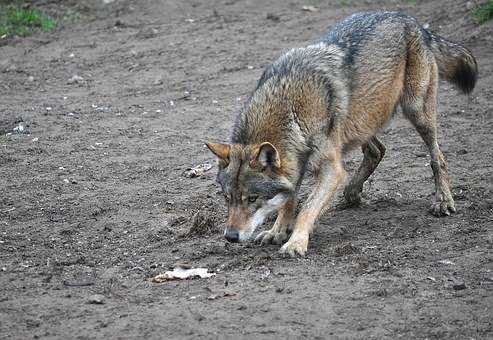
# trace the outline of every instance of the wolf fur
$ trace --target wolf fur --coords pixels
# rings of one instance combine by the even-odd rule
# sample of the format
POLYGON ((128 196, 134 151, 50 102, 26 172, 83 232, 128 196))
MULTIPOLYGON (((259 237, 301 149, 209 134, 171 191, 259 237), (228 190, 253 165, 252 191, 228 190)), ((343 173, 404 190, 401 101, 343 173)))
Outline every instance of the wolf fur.
POLYGON ((450 188, 446 162, 437 142, 437 90, 439 76, 456 85, 463 93, 470 93, 475 86, 478 72, 475 58, 465 47, 447 40, 426 30, 412 17, 396 12, 369 12, 355 14, 337 24, 319 41, 305 47, 290 50, 266 68, 245 107, 236 119, 230 143, 206 143, 219 160, 218 180, 228 203, 228 219, 225 234, 227 239, 234 242, 247 240, 268 215, 277 211, 278 217, 272 228, 259 234, 256 239, 263 244, 272 243, 280 244, 286 240, 288 229, 292 229, 291 237, 281 248, 283 253, 304 255, 307 250, 308 240, 318 218, 330 205, 338 188, 345 182, 346 174, 343 165, 343 155, 357 147, 361 147, 364 155, 362 163, 345 187, 344 195, 349 204, 360 203, 363 184, 373 172, 385 154, 385 148, 376 135, 390 119, 400 104, 404 115, 414 126, 429 149, 436 191, 431 210, 437 216, 448 215, 456 211, 450 188), (308 167, 314 170, 316 184, 296 217, 297 193, 308 167))

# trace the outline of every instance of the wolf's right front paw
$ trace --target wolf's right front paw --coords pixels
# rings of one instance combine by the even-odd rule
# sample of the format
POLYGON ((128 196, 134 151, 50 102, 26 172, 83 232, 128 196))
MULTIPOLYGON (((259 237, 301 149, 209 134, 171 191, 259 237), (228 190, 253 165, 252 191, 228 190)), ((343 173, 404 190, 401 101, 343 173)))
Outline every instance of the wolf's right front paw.
POLYGON ((285 232, 281 232, 275 231, 271 229, 271 230, 260 232, 255 239, 255 242, 259 242, 262 245, 274 244, 279 245, 283 243, 287 238, 287 234, 285 232))

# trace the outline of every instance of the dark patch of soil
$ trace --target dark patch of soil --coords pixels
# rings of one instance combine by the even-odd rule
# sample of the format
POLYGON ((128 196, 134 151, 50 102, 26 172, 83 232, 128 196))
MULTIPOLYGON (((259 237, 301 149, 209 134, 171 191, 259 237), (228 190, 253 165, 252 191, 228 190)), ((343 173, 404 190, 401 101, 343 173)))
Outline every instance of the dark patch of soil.
MULTIPOLYGON (((87 7, 93 18, 49 34, 42 34, 0 47, 0 270, 0 338, 206 338, 229 337, 258 338, 403 338, 484 339, 492 337, 492 284, 493 202, 492 165, 493 31, 491 22, 478 27, 471 18, 466 1, 384 1, 318 2, 318 12, 302 11, 303 1, 116 1, 103 8, 87 7), (226 243, 221 235, 226 212, 213 169, 194 179, 183 176, 183 170, 215 160, 202 143, 206 139, 228 140, 233 120, 266 64, 285 50, 317 39, 329 26, 353 12, 370 9, 402 9, 441 34, 468 46, 478 58, 480 74, 477 88, 470 98, 459 95, 449 84, 440 84, 439 140, 448 159, 458 214, 440 220, 427 213, 434 187, 426 149, 410 124, 398 114, 381 138, 388 149, 384 159, 366 187, 363 207, 347 209, 340 203, 321 219, 304 259, 285 259, 277 254, 278 247, 226 243), (153 284, 148 279, 182 262, 218 272, 213 278, 153 284), (20 119, 29 124, 29 133, 9 133, 20 119), (84 80, 67 84, 76 74, 84 80)), ((346 164, 353 170, 362 157, 356 151, 346 164)), ((45 5, 56 11, 57 2, 47 1, 45 5)))

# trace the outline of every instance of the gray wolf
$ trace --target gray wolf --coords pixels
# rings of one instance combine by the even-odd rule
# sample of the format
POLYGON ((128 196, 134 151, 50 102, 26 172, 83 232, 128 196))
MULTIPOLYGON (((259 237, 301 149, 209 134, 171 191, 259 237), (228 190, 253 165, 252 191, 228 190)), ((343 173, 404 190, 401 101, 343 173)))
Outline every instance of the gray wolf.
POLYGON ((456 212, 447 172, 447 164, 437 142, 437 84, 440 77, 454 84, 466 95, 474 89, 478 73, 476 60, 468 49, 424 29, 414 18, 397 12, 369 12, 355 14, 337 24, 320 40, 305 47, 291 49, 266 68, 242 111, 236 118, 230 143, 205 143, 218 159, 217 180, 221 186, 228 206, 228 217, 225 232, 226 239, 233 242, 247 241, 268 215, 278 212, 277 218, 272 228, 259 234, 255 239, 262 244, 284 244, 280 251, 292 256, 306 254, 310 234, 313 230, 317 219, 330 205, 338 188, 344 183, 347 175, 343 165, 343 156, 352 150, 361 146, 364 158, 359 168, 345 186, 344 196, 349 204, 360 203, 363 184, 374 171, 385 154, 385 148, 376 135, 391 118, 398 106, 422 138, 429 150, 436 192, 430 211, 437 216, 444 216, 456 212), (296 217, 297 192, 308 168, 314 172, 316 184, 296 217), (288 230, 292 231, 288 240, 288 230))

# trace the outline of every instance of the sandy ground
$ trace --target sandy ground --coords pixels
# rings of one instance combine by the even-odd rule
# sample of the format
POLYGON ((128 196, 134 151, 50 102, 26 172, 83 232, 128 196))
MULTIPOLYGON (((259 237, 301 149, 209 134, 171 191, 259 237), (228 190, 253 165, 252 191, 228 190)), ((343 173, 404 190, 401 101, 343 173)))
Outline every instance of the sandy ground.
MULTIPOLYGON (((493 24, 477 25, 471 19, 466 1, 234 1, 117 1, 109 5, 88 7, 93 17, 55 32, 7 42, 0 51, 0 339, 58 338, 63 339, 121 338, 330 338, 481 339, 492 338, 493 278, 492 265, 493 223, 492 144, 493 24), (427 212, 433 193, 433 180, 426 149, 408 122, 398 115, 382 135, 388 153, 365 189, 365 203, 359 208, 345 209, 340 195, 334 209, 322 217, 305 258, 285 259, 279 255, 277 246, 227 244, 221 235, 225 219, 225 207, 215 179, 215 168, 195 179, 184 176, 185 169, 215 160, 202 143, 206 139, 228 140, 233 120, 266 65, 285 50, 317 39, 328 27, 349 14, 368 9, 398 9, 415 16, 434 31, 469 46, 479 61, 480 75, 477 88, 470 98, 460 95, 448 84, 440 84, 440 144, 448 160, 458 214, 438 220, 427 212), (212 278, 154 284, 148 279, 175 266, 176 262, 205 267, 218 274, 212 278), (304 4, 318 7, 317 12, 301 11, 304 4), (24 133, 11 131, 23 121, 24 133)), ((347 168, 354 170, 362 156, 357 151, 348 159, 347 168)), ((51 11, 58 4, 46 2, 51 11)))

